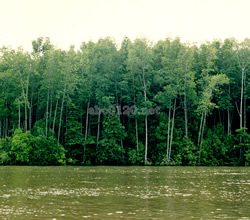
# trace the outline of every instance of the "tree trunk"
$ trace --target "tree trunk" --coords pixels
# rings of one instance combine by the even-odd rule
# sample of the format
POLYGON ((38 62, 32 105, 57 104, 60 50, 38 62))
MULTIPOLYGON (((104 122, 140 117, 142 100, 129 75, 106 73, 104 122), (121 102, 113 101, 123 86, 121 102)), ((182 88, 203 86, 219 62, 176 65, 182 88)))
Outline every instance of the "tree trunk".
POLYGON ((184 94, 184 110, 185 124, 185 137, 188 138, 188 122, 187 109, 187 105, 186 92, 184 94))
POLYGON ((24 128, 25 126, 25 131, 29 130, 28 129, 28 109, 30 108, 28 99, 29 87, 29 74, 27 77, 26 91, 24 95, 25 103, 25 124, 24 128))
POLYGON ((101 111, 100 107, 99 106, 98 113, 98 120, 97 135, 96 144, 96 148, 98 148, 100 135, 100 125, 101 111))
POLYGON ((84 141, 83 156, 83 163, 85 162, 85 158, 86 154, 85 156, 86 150, 86 143, 88 135, 88 131, 89 117, 89 109, 90 101, 88 101, 87 106, 86 116, 85 127, 85 135, 84 139, 85 143, 84 141))
POLYGON ((46 117, 45 122, 45 135, 47 138, 48 134, 48 118, 49 104, 49 90, 48 88, 47 95, 46 110, 46 114, 45 112, 46 116, 44 117, 46 117))
POLYGON ((242 72, 241 79, 241 90, 240 105, 240 129, 244 128, 243 127, 243 106, 244 90, 244 80, 245 70, 242 66, 241 71, 242 72))
POLYGON ((171 134, 170 139, 169 150, 168 161, 170 161, 171 157, 171 152, 172 146, 173 136, 174 126, 175 118, 176 104, 176 97, 174 101, 173 112, 172 120, 171 129, 171 134))
POLYGON ((202 118, 200 128, 201 129, 200 132, 200 141, 198 147, 199 145, 199 156, 198 161, 199 161, 198 163, 200 164, 201 155, 202 145, 204 131, 205 127, 206 117, 206 113, 202 113, 202 118))
MULTIPOLYGON (((115 84, 116 101, 117 115, 117 116, 119 119, 120 124, 122 124, 120 114, 120 109, 118 97, 118 96, 117 81, 116 79, 115 84)), ((120 140, 121 148, 124 149, 123 141, 122 137, 120 140)), ((124 154, 123 152, 125 151, 122 151, 122 159, 124 159, 124 154)))
POLYGON ((145 152, 144 159, 146 165, 148 162, 147 158, 148 148, 148 125, 147 114, 146 112, 145 119, 145 152))
POLYGON ((201 134, 202 130, 202 126, 204 114, 202 113, 201 117, 199 130, 198 137, 197 146, 200 147, 201 134))
POLYGON ((243 127, 246 128, 247 127, 247 123, 245 122, 247 122, 246 117, 247 119, 246 109, 247 111, 246 100, 246 94, 245 96, 246 88, 246 74, 244 74, 244 83, 243 81, 244 85, 244 92, 243 90, 244 95, 243 102, 244 102, 243 106, 244 104, 243 110, 244 108, 243 123, 243 127))
MULTIPOLYGON (((144 162, 146 165, 148 162, 147 156, 148 150, 148 120, 147 111, 144 113, 146 114, 145 117, 145 147, 144 162)), ((145 71, 143 67, 142 72, 143 84, 144 96, 144 100, 146 104, 147 98, 147 90, 145 78, 145 71)))
POLYGON ((136 139, 136 143, 137 155, 139 152, 139 143, 138 130, 138 121, 136 117, 135 119, 135 125, 136 139))
POLYGON ((55 125, 57 114, 58 103, 58 99, 57 99, 55 108, 54 113, 53 123, 52 127, 53 135, 55 132, 55 125))
POLYGON ((50 97, 50 105, 49 110, 48 125, 49 130, 51 127, 51 120, 52 116, 53 102, 53 98, 51 94, 50 97))
POLYGON ((201 136, 200 145, 202 145, 203 140, 204 132, 206 121, 206 113, 204 113, 203 123, 202 128, 201 136))
POLYGON ((58 146, 60 142, 60 136, 62 121, 63 109, 64 105, 65 95, 65 87, 64 90, 62 99, 60 113, 59 120, 58 135, 58 146))
POLYGON ((170 133, 171 119, 171 107, 172 109, 171 105, 171 101, 169 105, 168 119, 168 123, 167 136, 167 162, 169 158, 168 154, 169 156, 169 152, 170 140, 170 133))
POLYGON ((65 133, 67 133, 68 129, 67 122, 68 124, 68 107, 66 104, 65 109, 65 119, 64 117, 65 121, 65 133))
POLYGON ((31 97, 29 109, 29 130, 31 130, 32 124, 32 117, 33 103, 33 93, 32 91, 31 97))
POLYGON ((27 131, 27 126, 28 122, 27 124, 28 117, 27 108, 27 104, 26 99, 24 103, 25 110, 24 114, 25 113, 24 127, 24 130, 27 131))
POLYGON ((202 130, 203 117, 204 117, 202 112, 201 120, 200 121, 200 125, 198 137, 198 141, 197 146, 199 147, 199 151, 198 162, 200 164, 201 151, 201 147, 200 143, 202 130))

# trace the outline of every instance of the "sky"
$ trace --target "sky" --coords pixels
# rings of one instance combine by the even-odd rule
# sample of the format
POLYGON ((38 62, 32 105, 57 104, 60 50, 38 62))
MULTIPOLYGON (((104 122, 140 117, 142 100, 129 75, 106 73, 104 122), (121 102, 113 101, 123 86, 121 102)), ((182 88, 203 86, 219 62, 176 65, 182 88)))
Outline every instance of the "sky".
POLYGON ((169 37, 173 38, 178 36, 184 42, 195 43, 199 43, 216 39, 223 39, 231 37, 241 40, 250 36, 250 0, 0 0, 0 47, 5 46, 16 48, 20 46, 27 50, 31 50, 31 42, 39 37, 49 37, 51 41, 57 48, 68 49, 71 44, 77 47, 82 43, 90 40, 94 41, 107 36, 111 37, 119 44, 126 35, 132 40, 139 37, 144 37, 154 42, 169 37))

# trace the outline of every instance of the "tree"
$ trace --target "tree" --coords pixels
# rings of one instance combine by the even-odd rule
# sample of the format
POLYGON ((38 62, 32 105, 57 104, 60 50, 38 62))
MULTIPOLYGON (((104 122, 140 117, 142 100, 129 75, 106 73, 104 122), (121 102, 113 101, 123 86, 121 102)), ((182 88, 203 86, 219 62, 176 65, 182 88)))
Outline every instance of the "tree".
POLYGON ((241 83, 240 102, 239 114, 240 120, 240 129, 244 128, 242 127, 246 128, 246 95, 247 75, 248 70, 249 72, 250 58, 250 39, 245 39, 243 42, 235 44, 236 54, 238 62, 239 67, 241 72, 241 83))
MULTIPOLYGON (((147 41, 143 39, 136 39, 132 45, 131 43, 131 45, 128 52, 128 57, 127 61, 128 69, 131 73, 131 75, 135 80, 136 84, 141 88, 136 95, 137 100, 140 100, 140 104, 137 101, 137 106, 138 104, 142 106, 147 109, 151 104, 149 100, 148 99, 148 92, 150 84, 149 76, 150 76, 152 57, 150 48, 148 45, 147 41), (143 101, 141 101, 141 99, 140 95, 142 95, 143 93, 143 101)), ((145 117, 145 146, 144 163, 147 164, 148 162, 148 116, 146 112, 145 117)))
POLYGON ((229 82, 228 78, 223 74, 219 74, 217 75, 207 76, 206 78, 206 82, 200 98, 198 107, 197 112, 201 115, 199 132, 198 136, 199 156, 199 162, 200 164, 200 159, 202 142, 203 138, 207 115, 216 107, 216 104, 212 102, 213 95, 215 92, 219 92, 219 86, 226 84, 230 83, 229 82))
POLYGON ((225 110, 227 115, 227 123, 225 127, 227 127, 227 134, 230 136, 232 133, 232 122, 233 116, 232 114, 234 109, 233 109, 235 101, 233 101, 238 99, 238 84, 237 75, 238 69, 237 58, 234 51, 235 40, 231 39, 226 39, 220 46, 218 50, 217 56, 218 58, 216 62, 216 66, 218 67, 218 72, 226 74, 229 79, 228 87, 229 88, 225 89, 224 94, 221 94, 218 98, 218 106, 219 106, 221 110, 225 110))
POLYGON ((192 50, 185 45, 182 45, 179 39, 172 40, 167 38, 165 41, 159 41, 154 49, 156 56, 155 55, 156 71, 156 81, 163 89, 156 94, 156 99, 167 111, 168 116, 167 131, 166 162, 169 162, 171 159, 171 153, 173 140, 175 120, 177 104, 183 102, 184 117, 185 125, 185 136, 188 137, 188 102, 195 97, 195 91, 194 75, 192 71, 192 64, 193 54, 192 50))
MULTIPOLYGON (((28 109, 30 108, 29 95, 29 86, 31 71, 31 60, 30 55, 26 52, 25 54, 21 49, 17 51, 9 50, 5 49, 3 51, 2 64, 2 68, 5 73, 3 74, 9 74, 9 75, 15 82, 15 90, 17 93, 15 96, 16 103, 18 106, 18 111, 19 115, 18 118, 19 120, 18 123, 19 128, 21 124, 21 107, 24 106, 24 130, 27 131, 28 129, 28 109)), ((6 120, 6 128, 8 131, 8 123, 6 120)))

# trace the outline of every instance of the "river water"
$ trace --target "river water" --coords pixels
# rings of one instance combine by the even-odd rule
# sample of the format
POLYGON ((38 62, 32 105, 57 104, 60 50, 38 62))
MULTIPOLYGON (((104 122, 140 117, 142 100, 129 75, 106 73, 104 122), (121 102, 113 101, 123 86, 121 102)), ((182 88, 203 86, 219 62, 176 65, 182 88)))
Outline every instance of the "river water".
POLYGON ((20 220, 39 219, 49 219, 53 220, 62 219, 156 219, 250 219, 250 167, 103 167, 0 167, 0 219, 16 219, 20 220))

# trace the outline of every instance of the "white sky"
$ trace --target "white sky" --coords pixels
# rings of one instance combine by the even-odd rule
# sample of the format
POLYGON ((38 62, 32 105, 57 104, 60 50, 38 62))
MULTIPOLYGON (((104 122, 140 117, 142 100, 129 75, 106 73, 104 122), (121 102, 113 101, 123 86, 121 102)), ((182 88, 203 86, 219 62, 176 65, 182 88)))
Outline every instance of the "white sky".
POLYGON ((250 36, 250 0, 0 0, 0 47, 5 46, 9 46, 13 48, 20 46, 27 50, 31 50, 31 41, 41 36, 50 38, 53 44, 61 48, 66 49, 72 44, 78 47, 83 41, 96 40, 102 37, 112 36, 119 44, 125 35, 132 39, 139 37, 145 37, 153 41, 166 38, 179 36, 183 41, 198 42, 215 39, 223 39, 227 37, 234 37, 240 40, 250 36))

